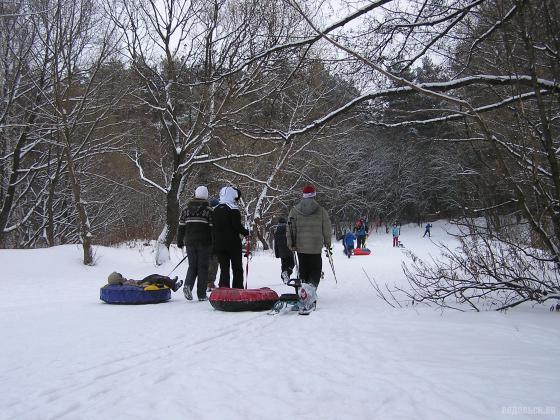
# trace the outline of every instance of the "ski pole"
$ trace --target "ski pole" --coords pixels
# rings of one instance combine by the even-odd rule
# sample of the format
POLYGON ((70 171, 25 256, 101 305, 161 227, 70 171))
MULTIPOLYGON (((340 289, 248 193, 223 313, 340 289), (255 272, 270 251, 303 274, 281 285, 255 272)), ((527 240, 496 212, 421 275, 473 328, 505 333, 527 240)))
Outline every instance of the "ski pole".
POLYGON ((170 276, 179 266, 180 265, 183 263, 188 256, 188 254, 183 257, 183 258, 173 269, 167 276, 167 277, 171 277, 170 276))
POLYGON ((326 248, 325 251, 327 255, 331 268, 332 272, 335 279, 335 283, 337 283, 337 279, 335 271, 334 264, 332 256, 332 251, 330 248, 326 248))
POLYGON ((250 239, 251 237, 250 232, 249 234, 246 238, 246 251, 245 255, 247 259, 246 265, 245 282, 245 289, 249 288, 248 287, 248 281, 249 265, 249 261, 251 244, 250 239))
POLYGON ((292 250, 295 266, 297 273, 297 278, 299 281, 299 264, 297 254, 297 252, 293 251, 292 250))

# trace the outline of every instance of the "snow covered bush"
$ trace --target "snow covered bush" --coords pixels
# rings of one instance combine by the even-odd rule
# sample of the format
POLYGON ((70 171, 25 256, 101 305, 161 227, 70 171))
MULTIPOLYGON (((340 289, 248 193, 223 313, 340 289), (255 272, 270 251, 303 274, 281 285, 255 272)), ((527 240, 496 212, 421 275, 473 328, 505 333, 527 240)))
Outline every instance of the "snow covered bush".
POLYGON ((521 229, 503 229, 498 232, 483 225, 477 225, 471 220, 467 230, 463 223, 457 236, 460 245, 454 249, 448 244, 440 244, 441 255, 426 262, 409 251, 410 263, 404 263, 403 268, 410 286, 408 290, 401 288, 397 291, 403 294, 411 303, 420 303, 433 304, 448 308, 461 309, 469 308, 477 311, 487 309, 504 310, 526 302, 541 303, 553 299, 560 299, 560 280, 557 261, 546 250, 528 246, 519 236, 521 229))

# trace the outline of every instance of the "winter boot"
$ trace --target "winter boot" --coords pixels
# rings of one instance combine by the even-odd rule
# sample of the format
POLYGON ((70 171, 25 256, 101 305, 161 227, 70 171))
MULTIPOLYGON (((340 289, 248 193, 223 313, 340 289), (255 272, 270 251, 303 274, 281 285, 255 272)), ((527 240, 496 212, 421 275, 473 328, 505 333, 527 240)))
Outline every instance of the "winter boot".
POLYGON ((175 292, 179 290, 182 286, 183 284, 183 280, 179 280, 178 282, 178 277, 174 277, 173 280, 175 284, 176 285, 172 288, 173 292, 175 292))
POLYGON ((183 289, 184 295, 187 300, 193 300, 192 289, 189 285, 185 285, 183 289))
POLYGON ((303 283, 299 291, 299 304, 298 302, 299 309, 298 313, 301 315, 307 315, 316 309, 316 302, 317 298, 316 291, 316 287, 309 283, 303 283))

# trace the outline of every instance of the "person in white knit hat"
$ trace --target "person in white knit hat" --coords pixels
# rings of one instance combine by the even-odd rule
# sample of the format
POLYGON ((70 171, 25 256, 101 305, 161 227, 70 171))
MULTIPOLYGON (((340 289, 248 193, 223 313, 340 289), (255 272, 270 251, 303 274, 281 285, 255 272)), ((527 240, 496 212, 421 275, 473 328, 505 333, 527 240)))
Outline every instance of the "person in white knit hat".
POLYGON ((212 237, 213 211, 208 202, 208 189, 204 186, 196 187, 194 199, 189 200, 186 207, 181 213, 177 238, 177 244, 179 248, 185 247, 189 264, 183 290, 186 300, 193 300, 192 291, 196 281, 197 285, 197 296, 199 301, 207 300, 206 290, 208 278, 208 272, 209 260, 212 247, 212 237))

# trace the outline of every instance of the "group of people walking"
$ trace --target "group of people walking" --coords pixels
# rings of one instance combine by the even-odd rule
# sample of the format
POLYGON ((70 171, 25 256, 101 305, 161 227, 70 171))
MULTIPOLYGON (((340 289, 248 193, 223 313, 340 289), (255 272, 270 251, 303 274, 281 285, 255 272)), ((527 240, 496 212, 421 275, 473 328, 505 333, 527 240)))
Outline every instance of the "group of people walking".
MULTIPOLYGON (((241 222, 241 216, 238 205, 241 195, 240 190, 232 186, 223 187, 220 191, 218 204, 213 207, 208 200, 208 190, 204 185, 195 189, 195 197, 188 202, 180 217, 177 241, 178 248, 185 247, 189 265, 183 289, 185 297, 189 300, 193 299, 192 291, 196 283, 197 300, 207 300, 208 275, 212 254, 216 257, 220 267, 219 287, 243 288, 242 245, 242 237, 248 237, 250 233, 241 222), (230 285, 230 267, 233 274, 233 280, 230 285)), ((331 224, 327 211, 317 203, 315 186, 308 184, 302 189, 302 199, 289 211, 288 220, 281 218, 275 232, 275 255, 281 259, 281 278, 287 284, 294 269, 296 255, 299 262, 299 277, 303 286, 299 289, 300 299, 300 312, 304 313, 313 309, 316 302, 316 290, 320 282, 322 271, 322 258, 321 253, 323 246, 331 253, 331 224)))
POLYGON ((189 300, 193 299, 192 291, 196 282, 198 300, 202 301, 207 300, 206 289, 214 287, 214 278, 209 283, 209 269, 215 278, 218 263, 220 268, 219 287, 231 287, 230 278, 230 266, 233 276, 233 288, 243 288, 242 245, 242 237, 246 237, 250 234, 241 222, 241 216, 238 205, 241 195, 237 188, 230 186, 223 187, 220 191, 218 202, 213 207, 208 200, 208 189, 204 185, 196 188, 194 198, 188 202, 180 217, 177 238, 177 244, 179 248, 185 247, 189 264, 183 288, 185 297, 189 300))
MULTIPOLYGON (((207 300, 206 292, 213 288, 218 266, 220 267, 219 287, 244 288, 242 256, 242 237, 249 239, 250 232, 242 225, 239 204, 241 193, 238 188, 231 186, 221 188, 218 200, 209 200, 207 187, 199 186, 181 213, 177 237, 178 248, 185 248, 189 264, 183 288, 186 299, 193 300, 193 290, 196 283, 196 294, 199 301, 207 300)), ((288 219, 281 217, 274 230, 274 249, 276 257, 281 259, 281 277, 284 283, 288 283, 298 260, 299 278, 303 285, 299 290, 301 311, 313 310, 316 300, 316 292, 322 276, 322 247, 326 248, 328 253, 332 253, 331 242, 331 223, 327 211, 315 201, 316 189, 312 184, 306 184, 302 191, 302 198, 289 212, 288 219)), ((359 248, 364 248, 368 232, 367 219, 361 218, 356 222, 353 232, 349 231, 344 235, 343 241, 345 253, 349 258, 353 251, 355 239, 359 248)), ((392 228, 393 247, 399 247, 400 227, 395 223, 392 228)), ((431 224, 427 224, 425 235, 430 236, 431 224)))
MULTIPOLYGON (((344 253, 350 258, 354 250, 354 241, 357 241, 356 248, 365 248, 365 242, 369 232, 367 221, 366 217, 363 217, 357 220, 353 230, 346 230, 342 238, 344 253)), ((392 247, 402 247, 402 244, 399 239, 401 231, 400 223, 396 222, 391 226, 392 242, 392 247)), ((427 236, 431 238, 431 232, 432 224, 428 222, 425 227, 425 231, 423 237, 427 236)), ((376 221, 374 224, 376 226, 381 223, 376 221)), ((387 233, 389 233, 389 229, 387 229, 387 233)))
POLYGON ((348 230, 344 233, 342 241, 343 241, 344 252, 349 259, 352 255, 354 250, 354 241, 357 241, 356 248, 362 249, 366 247, 366 239, 369 233, 369 229, 366 217, 362 217, 357 220, 354 227, 352 231, 348 230))

